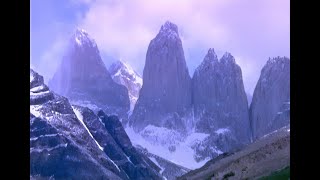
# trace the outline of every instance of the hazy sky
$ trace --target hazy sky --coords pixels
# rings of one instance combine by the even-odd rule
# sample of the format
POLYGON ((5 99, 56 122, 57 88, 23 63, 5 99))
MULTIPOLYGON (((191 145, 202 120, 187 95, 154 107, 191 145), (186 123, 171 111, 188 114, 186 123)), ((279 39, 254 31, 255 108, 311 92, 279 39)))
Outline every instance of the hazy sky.
POLYGON ((60 62, 66 46, 76 27, 84 28, 96 41, 102 57, 107 67, 116 59, 121 59, 128 63, 142 75, 147 48, 151 39, 155 37, 163 23, 168 20, 178 25, 180 36, 182 41, 190 76, 192 76, 195 68, 201 63, 209 48, 214 48, 219 58, 227 51, 233 55, 241 68, 246 91, 252 93, 260 74, 261 69, 269 57, 280 56, 290 57, 290 0, 284 0, 31 0, 31 67, 44 76, 46 81, 51 78, 60 62))

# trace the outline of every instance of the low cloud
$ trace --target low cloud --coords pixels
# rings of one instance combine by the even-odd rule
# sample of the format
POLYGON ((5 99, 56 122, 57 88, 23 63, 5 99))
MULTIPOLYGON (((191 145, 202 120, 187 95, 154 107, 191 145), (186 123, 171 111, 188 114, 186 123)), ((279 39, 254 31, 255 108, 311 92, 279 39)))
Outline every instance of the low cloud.
POLYGON ((60 64, 64 53, 68 44, 67 45, 68 42, 65 37, 58 37, 56 41, 53 43, 51 48, 44 52, 42 56, 40 57, 41 61, 40 62, 35 68, 44 78, 45 83, 49 83, 48 82, 53 76, 57 68, 60 64))
MULTIPOLYGON (((290 13, 289 0, 261 0, 257 1, 243 0, 204 0, 200 1, 194 0, 177 0, 173 1, 169 0, 156 1, 136 0, 81 0, 76 3, 82 3, 88 6, 88 10, 84 13, 78 16, 76 24, 87 31, 95 39, 102 54, 105 54, 117 59, 122 59, 130 64, 141 74, 144 66, 146 52, 151 39, 155 37, 163 23, 167 20, 169 20, 178 25, 190 74, 192 76, 195 68, 200 64, 209 48, 214 48, 220 58, 226 50, 231 53, 236 59, 236 61, 241 67, 246 90, 250 93, 252 93, 260 74, 261 69, 269 57, 278 56, 289 56, 290 52, 290 13)), ((63 41, 59 39, 53 45, 51 49, 43 55, 43 66, 47 66, 51 59, 62 58, 61 49, 63 49, 63 41)), ((110 64, 109 60, 105 59, 106 65, 110 64)), ((56 61, 49 66, 57 66, 56 61)), ((49 74, 53 74, 50 72, 43 72, 49 74)))
POLYGON ((191 77, 194 70, 202 61, 209 47, 214 47, 220 58, 226 50, 233 54, 236 58, 237 63, 242 67, 243 77, 246 88, 251 93, 260 74, 260 70, 270 56, 289 56, 290 42, 290 17, 289 0, 277 1, 279 0, 267 0, 255 1, 243 0, 239 1, 227 0, 181 0, 171 1, 167 0, 159 1, 132 0, 112 1, 98 1, 93 1, 89 4, 90 8, 79 22, 79 25, 88 31, 96 40, 100 49, 111 56, 124 59, 142 74, 145 60, 145 56, 150 40, 155 37, 163 23, 167 20, 169 20, 178 25, 191 77))

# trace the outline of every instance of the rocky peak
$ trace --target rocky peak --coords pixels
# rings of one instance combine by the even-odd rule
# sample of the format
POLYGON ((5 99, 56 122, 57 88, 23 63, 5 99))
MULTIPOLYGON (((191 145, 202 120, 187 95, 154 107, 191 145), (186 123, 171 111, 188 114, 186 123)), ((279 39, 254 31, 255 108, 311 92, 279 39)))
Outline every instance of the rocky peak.
MULTIPOLYGON (((196 70, 192 80, 192 95, 194 110, 194 115, 196 123, 196 131, 200 132, 211 133, 218 129, 230 129, 231 135, 238 138, 238 141, 246 143, 249 139, 249 124, 247 100, 242 79, 241 68, 236 64, 233 56, 229 52, 225 53, 219 62, 213 48, 211 48, 200 65, 196 70)), ((231 143, 227 145, 232 148, 235 143, 231 143)))
POLYGON ((284 56, 284 57, 277 56, 277 57, 270 58, 270 56, 267 62, 266 67, 274 64, 282 64, 287 63, 291 60, 289 58, 284 56))
POLYGON ((290 108, 286 107, 286 104, 290 103, 290 62, 289 58, 285 57, 278 57, 273 58, 269 58, 265 66, 262 68, 261 73, 253 94, 252 102, 250 105, 250 118, 252 129, 253 135, 253 139, 257 139, 274 130, 286 125, 290 123, 290 117, 288 112, 290 112, 290 108))
POLYGON ((199 67, 196 68, 195 73, 199 73, 199 71, 203 71, 201 70, 207 69, 207 70, 212 68, 214 64, 218 62, 218 59, 216 53, 215 54, 214 48, 209 48, 209 49, 207 53, 199 67))
POLYGON ((175 24, 169 21, 166 21, 161 27, 160 32, 166 33, 169 32, 173 32, 177 34, 178 34, 178 26, 175 24))
POLYGON ((30 105, 34 105, 43 103, 53 99, 53 93, 49 91, 49 88, 44 83, 44 78, 36 72, 34 70, 30 69, 30 105))
POLYGON ((44 80, 43 76, 40 75, 32 69, 30 69, 30 89, 32 89, 33 88, 44 84, 44 80))
POLYGON ((50 177, 54 177, 58 179, 117 179, 122 179, 126 180, 131 179, 152 179, 157 180, 162 178, 158 171, 159 168, 144 155, 140 153, 133 147, 129 138, 125 132, 117 116, 106 116, 103 111, 99 111, 97 116, 90 108, 70 104, 68 99, 64 97, 47 90, 40 90, 44 85, 42 76, 30 69, 30 168, 30 177, 35 177, 35 179, 50 179, 50 177))
POLYGON ((130 104, 127 89, 122 85, 115 83, 103 62, 95 42, 84 29, 76 29, 69 42, 69 46, 66 50, 61 63, 53 77, 49 82, 49 87, 56 92, 69 98, 72 103, 87 106, 87 104, 96 106, 105 110, 109 113, 114 113, 127 118, 127 112, 129 109, 130 104))
POLYGON ((218 60, 217 56, 215 52, 214 48, 209 48, 209 49, 205 58, 205 60, 214 61, 218 60))
POLYGON ((95 41, 88 33, 88 32, 83 29, 79 28, 77 28, 72 36, 71 40, 73 43, 74 44, 78 46, 79 47, 87 46, 95 48, 97 48, 96 42, 95 41))
POLYGON ((230 54, 232 53, 226 52, 225 53, 220 60, 221 63, 226 64, 235 64, 235 58, 230 54))
POLYGON ((165 39, 176 40, 180 39, 178 30, 178 26, 175 24, 169 21, 166 21, 161 27, 159 32, 157 36, 159 40, 159 37, 161 37, 161 39, 165 39))
POLYGON ((130 102, 130 109, 128 115, 130 116, 132 112, 136 102, 139 96, 139 93, 143 82, 141 76, 135 71, 133 69, 130 65, 120 60, 114 62, 108 69, 110 73, 113 80, 117 83, 123 85, 127 88, 130 102))
POLYGON ((157 125, 162 127, 166 124, 172 124, 173 121, 179 121, 181 126, 180 116, 191 106, 191 81, 185 59, 181 40, 178 36, 178 29, 176 25, 167 21, 161 28, 158 34, 150 43, 147 52, 145 66, 143 72, 143 83, 138 100, 133 113, 131 117, 133 121, 140 121, 133 124, 140 127, 139 130, 143 127, 145 127, 149 124, 157 125))
MULTIPOLYGON (((125 76, 129 80, 140 85, 141 88, 142 84, 142 79, 140 75, 128 64, 122 61, 123 60, 119 60, 109 66, 108 70, 110 73, 113 79, 118 83, 120 83, 115 80, 115 77, 120 76, 120 75, 125 76)), ((119 84, 123 84, 123 85, 125 84, 121 83, 119 84)))

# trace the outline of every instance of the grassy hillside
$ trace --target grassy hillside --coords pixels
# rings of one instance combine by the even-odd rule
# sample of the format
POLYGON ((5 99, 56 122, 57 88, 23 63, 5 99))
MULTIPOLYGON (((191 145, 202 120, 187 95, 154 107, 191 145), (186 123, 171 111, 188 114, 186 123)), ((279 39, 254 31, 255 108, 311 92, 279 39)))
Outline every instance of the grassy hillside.
POLYGON ((286 180, 290 179, 290 166, 287 167, 279 171, 272 173, 271 175, 260 178, 259 180, 286 180))

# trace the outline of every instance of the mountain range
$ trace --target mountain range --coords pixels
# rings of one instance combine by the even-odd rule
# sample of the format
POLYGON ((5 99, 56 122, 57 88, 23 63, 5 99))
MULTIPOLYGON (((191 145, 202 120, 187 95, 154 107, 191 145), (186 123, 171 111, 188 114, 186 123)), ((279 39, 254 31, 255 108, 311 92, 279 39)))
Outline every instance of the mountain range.
POLYGON ((202 166, 211 159, 220 158, 226 153, 239 152, 257 142, 266 135, 290 124, 290 60, 286 57, 269 58, 262 70, 251 99, 244 89, 241 68, 232 54, 226 51, 222 57, 218 58, 213 47, 209 49, 191 78, 185 59, 182 41, 179 35, 178 26, 168 20, 161 27, 158 33, 148 46, 142 78, 126 61, 118 60, 107 69, 103 62, 97 44, 84 29, 77 29, 70 39, 60 65, 47 86, 43 82, 43 77, 30 69, 30 153, 31 157, 30 178, 73 178, 82 177, 90 179, 173 179, 202 166))

